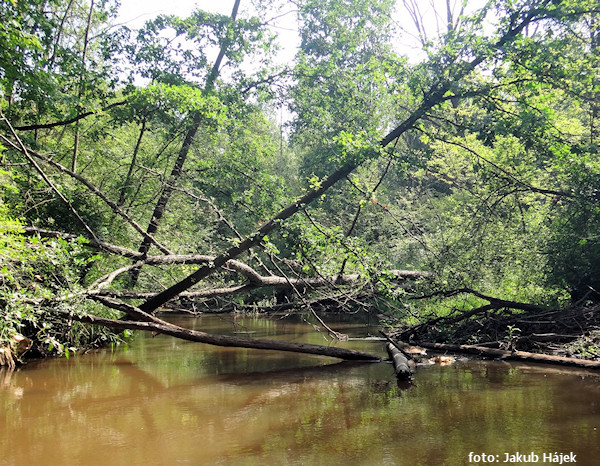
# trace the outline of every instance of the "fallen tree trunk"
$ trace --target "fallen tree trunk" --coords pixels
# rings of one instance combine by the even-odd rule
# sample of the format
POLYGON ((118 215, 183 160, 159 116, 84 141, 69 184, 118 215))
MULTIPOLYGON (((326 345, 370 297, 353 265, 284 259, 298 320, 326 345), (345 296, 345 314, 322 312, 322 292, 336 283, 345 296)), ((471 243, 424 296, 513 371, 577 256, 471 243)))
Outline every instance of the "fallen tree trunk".
MULTIPOLYGON (((236 272, 246 279, 245 283, 225 288, 219 288, 179 293, 180 297, 194 298, 213 297, 265 287, 274 287, 286 289, 294 287, 300 289, 346 285, 356 285, 364 282, 364 276, 357 274, 349 274, 326 277, 309 277, 291 278, 273 275, 269 276, 262 275, 252 267, 240 261, 231 259, 221 267, 225 271, 236 272)), ((88 295, 104 295, 129 299, 150 299, 157 293, 124 291, 119 293, 102 291, 107 287, 120 275, 142 265, 159 266, 157 265, 210 264, 215 261, 216 256, 197 254, 170 254, 158 256, 148 256, 144 258, 142 253, 126 248, 101 241, 89 240, 83 245, 139 261, 138 263, 115 270, 90 285, 88 295)), ((401 282, 430 277, 431 273, 426 271, 406 270, 390 270, 386 272, 394 281, 401 282)), ((76 240, 78 235, 26 226, 24 230, 27 235, 37 235, 48 238, 59 238, 67 240, 76 240)))
POLYGON ((548 363, 593 369, 600 369, 600 361, 596 361, 573 358, 520 351, 509 351, 481 346, 475 345, 463 345, 426 342, 414 342, 425 348, 444 351, 473 354, 490 358, 494 358, 506 360, 511 360, 535 362, 548 363))
POLYGON ((411 365, 411 361, 395 346, 391 343, 388 343, 386 347, 388 354, 392 360, 393 365, 396 373, 397 378, 402 379, 407 379, 411 378, 413 374, 413 370, 411 366, 414 366, 414 361, 411 365))
POLYGON ((215 335, 188 329, 171 324, 155 318, 151 321, 147 322, 107 319, 88 315, 82 316, 72 315, 71 319, 90 324, 104 326, 120 330, 139 330, 157 332, 185 340, 209 344, 217 346, 250 348, 255 349, 284 351, 327 356, 346 360, 380 362, 381 358, 377 355, 341 348, 310 344, 275 340, 243 338, 224 335, 215 335))
MULTIPOLYGON (((342 285, 352 285, 364 280, 364 276, 357 274, 350 274, 327 277, 309 277, 291 278, 276 275, 266 276, 261 275, 251 267, 242 262, 235 260, 229 260, 221 267, 225 270, 239 273, 252 285, 256 287, 296 287, 300 288, 342 285)), ((190 264, 209 264, 215 260, 215 256, 201 255, 168 255, 164 256, 148 256, 144 261, 113 271, 104 278, 97 280, 98 284, 102 283, 102 287, 108 286, 117 276, 141 264, 151 265, 190 264)), ((387 272, 398 281, 403 281, 431 276, 426 272, 407 270, 391 270, 387 272)), ((94 288, 93 284, 90 288, 94 288)))
MULTIPOLYGON (((145 258, 153 244, 149 241, 158 230, 159 224, 166 211, 167 207, 175 188, 175 184, 182 174, 184 165, 190 152, 195 138, 204 120, 204 116, 202 112, 196 110, 193 114, 192 124, 187 130, 176 160, 168 179, 169 181, 162 188, 154 209, 144 237, 138 250, 145 258)), ((229 21, 224 23, 226 35, 221 43, 220 51, 207 77, 202 91, 203 95, 211 95, 215 87, 215 82, 221 71, 221 66, 228 51, 234 44, 232 38, 237 18, 241 0, 235 0, 229 21)), ((131 286, 135 287, 141 270, 141 265, 130 271, 131 286)))

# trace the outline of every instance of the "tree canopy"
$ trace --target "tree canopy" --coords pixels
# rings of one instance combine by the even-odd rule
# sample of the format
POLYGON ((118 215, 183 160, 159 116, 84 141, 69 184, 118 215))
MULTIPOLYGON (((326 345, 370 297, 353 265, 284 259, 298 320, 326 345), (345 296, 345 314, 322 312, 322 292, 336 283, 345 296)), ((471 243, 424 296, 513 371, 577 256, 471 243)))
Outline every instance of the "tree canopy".
MULTIPOLYGON (((1 345, 14 352, 21 335, 36 342, 37 352, 63 351, 118 337, 104 330, 92 332, 78 320, 124 329, 155 322, 157 309, 260 310, 295 309, 308 314, 335 336, 319 313, 324 310, 373 312, 403 325, 475 315, 479 308, 525 312, 593 305, 600 300, 600 160, 598 156, 600 119, 600 3, 595 0, 490 0, 468 10, 466 2, 433 2, 429 13, 412 0, 306 0, 257 2, 234 0, 229 16, 196 9, 187 18, 160 14, 136 31, 114 23, 119 3, 108 0, 7 0, 0 5, 0 265, 1 345), (277 19, 295 16, 300 44, 289 64, 278 61, 277 19), (398 45, 409 42, 421 49, 413 53, 398 45), (126 316, 131 327, 117 326, 126 316), (283 107, 288 121, 279 119, 283 107)), ((597 340, 592 319, 580 337, 597 340)))

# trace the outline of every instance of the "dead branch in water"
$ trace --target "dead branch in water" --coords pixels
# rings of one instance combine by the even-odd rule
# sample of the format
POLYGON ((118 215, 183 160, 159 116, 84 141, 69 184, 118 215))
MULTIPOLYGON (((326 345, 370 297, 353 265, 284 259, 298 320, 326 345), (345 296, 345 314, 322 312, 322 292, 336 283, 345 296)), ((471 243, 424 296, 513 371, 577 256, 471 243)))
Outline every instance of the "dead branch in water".
POLYGON ((567 357, 520 351, 509 351, 476 345, 463 345, 417 341, 416 344, 423 347, 440 351, 446 351, 473 354, 484 357, 497 359, 547 363, 571 366, 594 369, 600 369, 600 361, 596 361, 567 357))
POLYGON ((175 337, 180 339, 208 344, 217 346, 234 347, 293 352, 326 356, 347 360, 380 362, 382 358, 373 354, 335 347, 276 340, 245 338, 223 335, 215 335, 188 329, 169 323, 138 310, 133 311, 129 309, 129 314, 137 314, 149 319, 149 321, 113 320, 87 315, 81 316, 73 315, 72 318, 81 322, 108 327, 119 330, 139 330, 155 332, 175 337))

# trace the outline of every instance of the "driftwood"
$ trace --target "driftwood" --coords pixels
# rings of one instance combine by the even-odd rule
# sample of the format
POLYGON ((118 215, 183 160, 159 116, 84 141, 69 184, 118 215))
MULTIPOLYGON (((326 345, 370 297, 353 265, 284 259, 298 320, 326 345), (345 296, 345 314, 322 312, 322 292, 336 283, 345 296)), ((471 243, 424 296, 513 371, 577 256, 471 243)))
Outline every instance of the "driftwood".
POLYGON ((113 328, 120 330, 137 330, 150 331, 172 336, 180 339, 226 347, 236 347, 293 352, 327 356, 346 360, 380 362, 382 358, 373 354, 346 349, 326 346, 276 340, 245 338, 223 335, 215 335, 189 329, 169 323, 134 306, 104 297, 94 297, 106 306, 124 312, 127 317, 136 320, 116 320, 87 315, 68 314, 71 319, 86 323, 113 328))
POLYGON ((293 352, 326 356, 345 360, 379 362, 382 358, 373 354, 341 348, 277 340, 245 338, 223 335, 215 335, 188 329, 174 325, 153 317, 151 321, 142 322, 138 321, 116 320, 101 318, 88 315, 84 316, 73 315, 72 318, 81 322, 108 327, 120 330, 137 330, 150 331, 172 336, 180 339, 226 347, 239 347, 257 349, 293 352))
POLYGON ((392 360, 392 361, 397 378, 402 379, 407 379, 412 377, 413 373, 414 366, 414 362, 406 357, 404 353, 394 345, 392 343, 388 343, 386 347, 388 354, 392 360))
POLYGON ((506 360, 511 360, 535 362, 548 363, 593 369, 600 369, 600 361, 596 361, 573 358, 521 351, 509 351, 481 346, 475 345, 463 345, 427 342, 418 341, 417 345, 427 348, 437 350, 473 354, 489 358, 494 358, 506 360))

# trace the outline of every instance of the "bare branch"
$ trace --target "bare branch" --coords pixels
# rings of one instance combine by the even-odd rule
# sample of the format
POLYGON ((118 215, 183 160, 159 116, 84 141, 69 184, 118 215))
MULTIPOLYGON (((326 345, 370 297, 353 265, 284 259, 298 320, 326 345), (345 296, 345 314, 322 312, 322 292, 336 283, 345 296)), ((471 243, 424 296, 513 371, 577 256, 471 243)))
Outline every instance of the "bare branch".
POLYGON ((42 129, 49 129, 54 128, 60 126, 66 126, 70 124, 74 123, 89 116, 97 114, 102 113, 113 108, 124 105, 129 101, 123 100, 111 104, 103 108, 99 111, 88 111, 77 115, 77 116, 64 120, 56 122, 41 124, 37 124, 17 126, 14 127, 15 130, 24 131, 28 131, 42 129))
POLYGON ((15 148, 25 156, 29 163, 38 173, 59 198, 69 209, 88 233, 94 241, 99 242, 98 238, 93 231, 82 218, 71 203, 58 189, 32 157, 27 149, 18 136, 10 123, 0 110, 0 117, 5 122, 13 136, 17 141, 19 145, 16 145, 9 140, 3 135, 0 135, 4 141, 11 143, 11 146, 15 148))
MULTIPOLYGON (((120 216, 125 220, 139 233, 150 242, 156 246, 160 251, 166 254, 170 254, 171 252, 145 231, 139 224, 123 211, 101 191, 80 175, 72 171, 55 161, 35 151, 28 149, 23 145, 18 145, 0 133, 0 138, 4 141, 11 147, 16 150, 25 154, 30 154, 50 165, 56 168, 60 171, 76 179, 86 187, 109 206, 111 210, 120 216)), ((94 236, 93 238, 96 244, 103 243, 94 236)))
POLYGON ((120 330, 139 330, 157 332, 185 340, 227 347, 239 347, 256 349, 273 350, 322 355, 348 360, 378 362, 382 360, 379 356, 367 353, 335 347, 291 342, 281 340, 253 339, 222 335, 214 335, 177 326, 155 318, 145 322, 107 319, 88 315, 83 316, 72 315, 73 319, 85 323, 104 326, 120 330))

